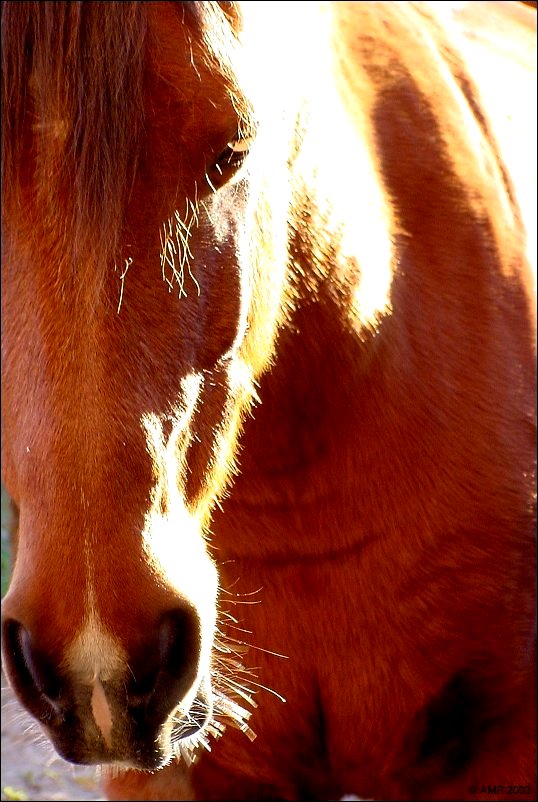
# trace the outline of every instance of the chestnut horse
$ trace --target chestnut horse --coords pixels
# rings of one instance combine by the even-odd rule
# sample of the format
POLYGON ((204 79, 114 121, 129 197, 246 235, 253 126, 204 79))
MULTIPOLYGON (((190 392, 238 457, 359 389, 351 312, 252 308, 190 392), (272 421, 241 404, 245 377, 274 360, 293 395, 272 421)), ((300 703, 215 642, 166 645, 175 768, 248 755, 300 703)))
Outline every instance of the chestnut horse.
MULTIPOLYGON (((535 329, 532 273, 517 187, 444 10, 422 3, 5 2, 2 9, 3 218, 3 478, 19 512, 12 580, 3 605, 3 659, 9 682, 66 760, 107 766, 105 790, 111 799, 335 799, 347 793, 373 799, 535 798, 535 329)), ((502 36, 514 44, 514 60, 533 50, 533 9, 494 2, 502 36)))

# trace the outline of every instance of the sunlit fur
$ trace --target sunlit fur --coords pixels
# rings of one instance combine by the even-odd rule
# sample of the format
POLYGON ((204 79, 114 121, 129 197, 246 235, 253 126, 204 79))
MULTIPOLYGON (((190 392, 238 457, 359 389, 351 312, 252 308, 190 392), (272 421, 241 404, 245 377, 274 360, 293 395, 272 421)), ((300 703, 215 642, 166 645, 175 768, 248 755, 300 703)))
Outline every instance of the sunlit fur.
POLYGON ((476 788, 504 785, 492 798, 512 799, 508 786, 535 789, 535 242, 535 116, 499 83, 535 84, 535 12, 514 3, 264 3, 23 2, 2 4, 2 316, 2 477, 20 515, 13 534, 14 570, 2 610, 5 672, 22 703, 38 719, 61 755, 74 762, 100 763, 109 799, 337 799, 348 793, 367 799, 477 799, 476 788), (525 149, 513 131, 527 132, 525 149))

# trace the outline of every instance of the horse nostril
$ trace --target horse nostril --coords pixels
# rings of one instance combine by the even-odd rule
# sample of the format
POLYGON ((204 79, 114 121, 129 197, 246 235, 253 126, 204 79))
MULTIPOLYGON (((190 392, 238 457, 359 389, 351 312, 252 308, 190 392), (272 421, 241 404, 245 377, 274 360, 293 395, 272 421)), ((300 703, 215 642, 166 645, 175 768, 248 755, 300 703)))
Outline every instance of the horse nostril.
POLYGON ((3 623, 2 641, 5 666, 9 678, 15 690, 28 710, 39 719, 50 724, 53 719, 57 718, 60 712, 57 704, 62 692, 62 683, 60 678, 48 661, 33 644, 32 635, 21 623, 13 619, 6 619, 3 623))
POLYGON ((161 724, 180 703, 191 688, 197 677, 199 664, 201 631, 198 615, 192 608, 178 608, 165 614, 159 622, 157 655, 150 655, 146 662, 150 664, 157 658, 157 663, 152 670, 136 677, 129 690, 129 701, 132 712, 135 716, 143 715, 146 724, 149 720, 156 724, 161 724))
POLYGON ((186 692, 193 683, 197 673, 200 648, 200 623, 197 615, 191 608, 183 609, 179 608, 163 616, 159 628, 159 648, 161 671, 176 677, 182 673, 183 685, 182 691, 186 692))

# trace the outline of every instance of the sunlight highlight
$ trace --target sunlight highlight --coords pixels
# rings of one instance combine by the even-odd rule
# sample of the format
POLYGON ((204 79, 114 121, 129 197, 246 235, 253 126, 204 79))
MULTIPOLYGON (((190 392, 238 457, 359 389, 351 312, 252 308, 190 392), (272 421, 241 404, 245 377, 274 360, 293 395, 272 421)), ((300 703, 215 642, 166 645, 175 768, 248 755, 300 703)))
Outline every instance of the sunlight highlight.
POLYGON ((215 434, 212 458, 204 480, 204 490, 197 502, 195 514, 203 528, 208 526, 212 510, 225 491, 237 468, 235 457, 237 448, 237 442, 245 414, 253 401, 259 401, 251 369, 243 360, 236 356, 230 360, 227 371, 229 390, 222 417, 222 421, 215 434))
POLYGON ((174 416, 168 422, 172 428, 167 440, 164 434, 165 421, 154 415, 144 416, 142 423, 145 430, 148 450, 152 459, 155 483, 152 493, 150 510, 146 516, 143 534, 144 548, 150 563, 158 575, 181 596, 189 600, 199 609, 204 621, 211 621, 214 617, 217 587, 216 571, 207 554, 200 521, 196 514, 187 509, 185 498, 185 485, 187 477, 186 454, 192 435, 191 422, 203 383, 202 374, 193 373, 181 379, 182 399, 174 416))
POLYGON ((396 229, 392 207, 384 187, 370 120, 373 92, 369 77, 346 63, 354 54, 342 50, 335 54, 328 30, 334 24, 322 5, 317 16, 316 43, 308 66, 309 80, 316 87, 315 100, 304 109, 305 130, 295 164, 298 173, 311 201, 310 213, 315 216, 308 227, 318 233, 312 239, 312 248, 321 273, 331 272, 350 299, 348 318, 359 334, 365 327, 376 330, 380 320, 389 310, 394 257, 392 238, 396 229), (331 158, 321 158, 322 151, 330 148, 331 158), (348 96, 352 90, 361 100, 360 104, 348 96), (348 83, 347 73, 352 76, 352 88, 348 83))

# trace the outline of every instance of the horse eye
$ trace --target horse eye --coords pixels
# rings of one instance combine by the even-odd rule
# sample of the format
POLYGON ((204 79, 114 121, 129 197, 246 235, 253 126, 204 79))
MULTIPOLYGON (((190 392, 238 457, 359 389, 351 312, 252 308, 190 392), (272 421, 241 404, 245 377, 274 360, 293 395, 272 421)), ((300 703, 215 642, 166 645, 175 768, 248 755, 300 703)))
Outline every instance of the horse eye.
POLYGON ((218 157, 212 167, 212 173, 216 176, 219 183, 223 183, 230 178, 241 167, 247 156, 251 145, 251 139, 238 138, 227 143, 226 147, 218 157))

